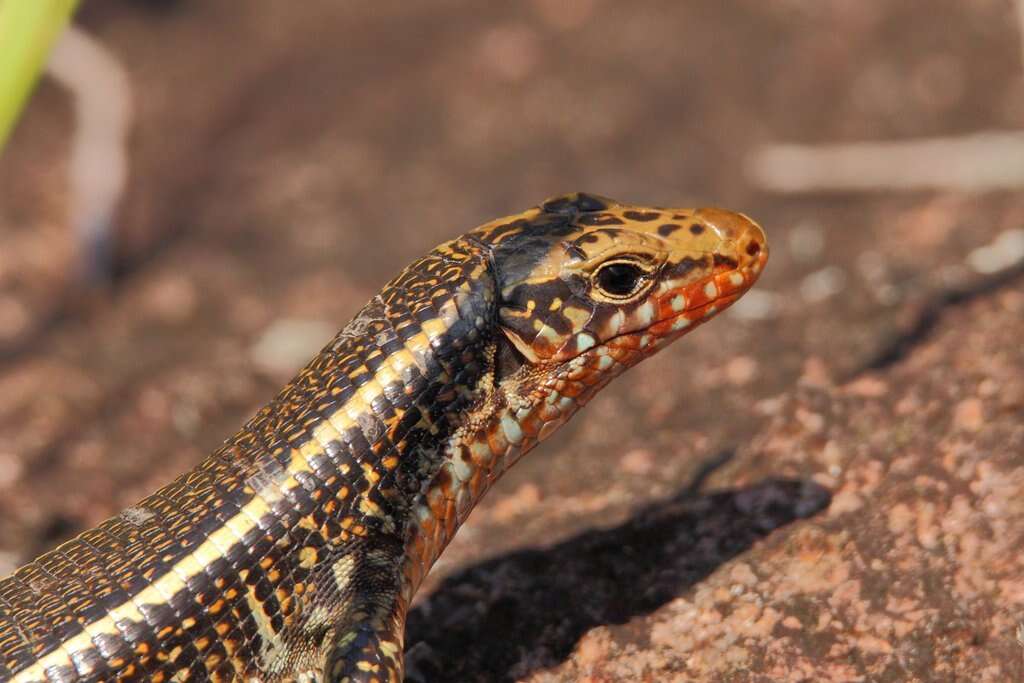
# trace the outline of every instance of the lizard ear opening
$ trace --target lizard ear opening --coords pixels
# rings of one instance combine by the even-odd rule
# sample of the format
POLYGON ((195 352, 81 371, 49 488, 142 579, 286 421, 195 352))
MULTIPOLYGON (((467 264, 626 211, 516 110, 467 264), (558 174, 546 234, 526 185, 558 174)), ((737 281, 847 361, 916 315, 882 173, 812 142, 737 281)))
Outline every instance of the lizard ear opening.
POLYGON ((520 345, 524 346, 520 339, 518 345, 513 342, 519 336, 506 332, 506 337, 498 337, 495 359, 495 384, 500 383, 514 374, 531 360, 522 352, 520 345))

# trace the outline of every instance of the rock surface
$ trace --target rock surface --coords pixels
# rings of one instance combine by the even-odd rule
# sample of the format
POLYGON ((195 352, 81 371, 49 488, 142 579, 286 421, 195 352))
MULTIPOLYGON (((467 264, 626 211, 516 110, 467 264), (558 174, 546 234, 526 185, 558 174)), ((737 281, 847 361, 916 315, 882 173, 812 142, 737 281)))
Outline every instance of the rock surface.
POLYGON ((413 676, 425 681, 1024 681, 1024 268, 985 273, 978 260, 1024 223, 1020 194, 773 197, 756 192, 741 172, 747 152, 756 144, 900 138, 1022 125, 1024 86, 1010 3, 921 0, 899 3, 756 1, 721 3, 561 1, 388 3, 256 3, 91 1, 79 19, 123 58, 137 93, 131 184, 123 205, 116 280, 110 292, 82 301, 66 280, 74 255, 64 211, 70 112, 60 91, 44 83, 0 163, 0 572, 119 511, 198 461, 289 378, 296 354, 320 330, 340 327, 394 272, 435 244, 496 215, 520 210, 549 195, 581 189, 640 203, 728 205, 756 217, 768 230, 773 256, 764 278, 743 304, 616 382, 550 442, 519 464, 476 510, 432 575, 409 621, 408 658, 413 676))

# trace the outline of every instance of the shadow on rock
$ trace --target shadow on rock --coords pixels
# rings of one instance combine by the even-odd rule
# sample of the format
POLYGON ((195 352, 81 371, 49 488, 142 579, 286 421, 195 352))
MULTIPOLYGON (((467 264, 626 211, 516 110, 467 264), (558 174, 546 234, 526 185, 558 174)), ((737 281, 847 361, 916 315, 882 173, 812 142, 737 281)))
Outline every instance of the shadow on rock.
POLYGON ((647 507, 619 527, 586 532, 546 549, 518 551, 480 563, 446 579, 435 593, 410 613, 407 624, 407 680, 433 683, 463 681, 494 683, 514 680, 566 660, 583 634, 597 625, 620 624, 653 611, 682 594, 723 564, 775 529, 826 508, 832 498, 827 490, 813 482, 773 479, 739 489, 695 494, 699 481, 673 497, 647 507))

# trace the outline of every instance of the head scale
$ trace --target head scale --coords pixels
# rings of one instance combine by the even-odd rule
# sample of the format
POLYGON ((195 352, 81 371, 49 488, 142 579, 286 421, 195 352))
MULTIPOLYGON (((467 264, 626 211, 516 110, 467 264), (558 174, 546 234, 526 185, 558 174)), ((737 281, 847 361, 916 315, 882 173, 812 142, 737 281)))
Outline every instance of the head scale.
MULTIPOLYGON (((486 359, 468 412, 449 444, 448 461, 431 481, 422 518, 427 521, 408 575, 408 585, 414 587, 488 486, 527 451, 551 434, 614 377, 728 306, 754 283, 768 258, 764 234, 754 222, 742 215, 716 209, 655 209, 630 206, 592 195, 574 194, 548 200, 527 212, 488 223, 441 247, 432 263, 448 266, 461 254, 465 266, 487 271, 467 278, 456 265, 453 278, 462 289, 440 307, 452 314, 458 294, 487 307, 488 333, 482 336, 486 359), (482 285, 468 290, 470 282, 482 285)), ((452 319, 476 317, 476 309, 465 315, 450 315, 452 319)), ((405 285, 391 288, 395 291, 409 291, 405 285)))
POLYGON ((616 355, 615 365, 632 365, 727 307, 750 287, 762 271, 768 255, 763 231, 744 215, 717 209, 657 209, 634 207, 585 193, 554 198, 525 213, 481 226, 470 235, 490 247, 498 291, 498 317, 502 332, 525 361, 534 364, 563 364, 583 356, 616 355))

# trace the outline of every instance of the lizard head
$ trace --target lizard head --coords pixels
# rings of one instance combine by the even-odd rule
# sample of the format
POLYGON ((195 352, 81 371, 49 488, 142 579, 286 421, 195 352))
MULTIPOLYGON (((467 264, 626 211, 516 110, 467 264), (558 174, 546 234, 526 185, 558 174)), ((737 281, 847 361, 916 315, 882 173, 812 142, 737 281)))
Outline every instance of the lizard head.
MULTIPOLYGON (((453 297, 445 287, 438 288, 440 303, 424 313, 429 317, 436 310, 464 334, 471 320, 484 334, 466 339, 483 339, 483 362, 467 409, 448 443, 447 460, 431 480, 424 504, 417 512, 421 525, 412 544, 414 561, 408 564, 406 590, 410 596, 431 564, 489 486, 530 449, 551 434, 615 376, 722 311, 753 285, 767 263, 765 233, 746 216, 718 209, 670 209, 630 206, 592 195, 574 194, 551 199, 523 213, 492 221, 439 248, 430 264, 440 275, 427 278, 427 286, 435 287, 437 279, 460 283, 453 297), (467 268, 476 269, 472 277, 463 275, 467 268)), ((410 289, 399 281, 391 290, 405 292, 410 289)), ((430 324, 441 331, 454 328, 435 323, 430 324)))
POLYGON ((714 208, 686 209, 634 207, 585 193, 553 198, 524 213, 481 226, 470 236, 489 246, 497 287, 497 321, 504 343, 499 343, 495 363, 495 382, 520 419, 522 431, 538 440, 552 431, 610 379, 725 309, 749 289, 763 271, 768 255, 765 234, 759 226, 744 215, 714 208))

